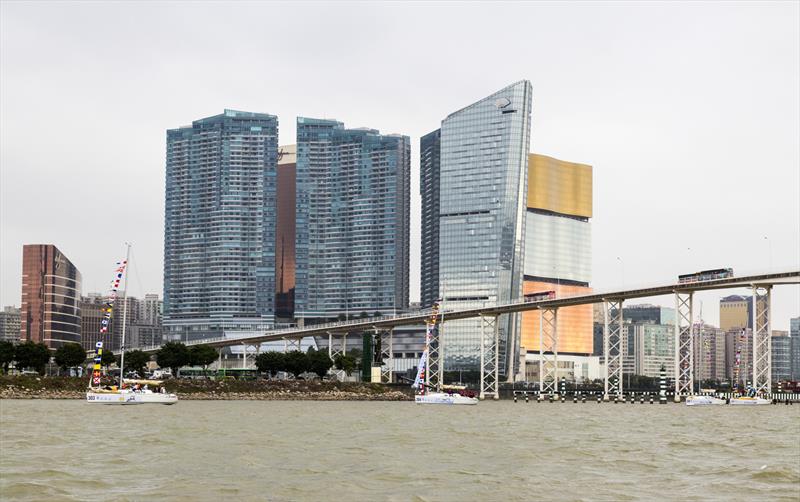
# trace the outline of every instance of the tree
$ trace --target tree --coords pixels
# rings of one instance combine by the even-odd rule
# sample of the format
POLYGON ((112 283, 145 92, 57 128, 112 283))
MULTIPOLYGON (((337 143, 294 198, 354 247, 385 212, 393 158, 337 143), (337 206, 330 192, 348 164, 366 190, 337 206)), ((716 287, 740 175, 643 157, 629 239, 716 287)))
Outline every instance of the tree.
POLYGON ((202 366, 205 374, 207 373, 207 366, 217 360, 218 356, 217 350, 210 346, 204 344, 202 345, 195 345, 190 348, 190 364, 194 366, 202 366))
POLYGON ((125 356, 124 360, 125 366, 123 369, 125 372, 130 371, 135 371, 140 375, 144 375, 144 368, 150 361, 150 356, 141 350, 132 350, 134 351, 125 352, 125 356))
POLYGON ((301 351, 295 350, 285 354, 285 370, 293 374, 297 379, 303 373, 309 370, 309 359, 307 355, 301 351))
POLYGON ((359 314, 359 318, 364 319, 369 317, 369 315, 366 311, 363 311, 359 314))
POLYGON ((376 311, 373 313, 373 317, 382 317, 382 313, 378 311, 376 311))
POLYGON ((267 374, 269 378, 272 378, 273 374, 279 371, 285 370, 285 354, 278 352, 271 351, 269 352, 265 352, 258 355, 255 360, 255 364, 258 370, 267 374))
POLYGON ((112 351, 108 350, 104 350, 101 356, 101 360, 100 362, 102 366, 108 369, 110 365, 117 362, 116 358, 112 351))
POLYGON ((165 343, 156 353, 156 360, 159 366, 163 368, 167 367, 171 369, 173 376, 177 377, 179 368, 190 363, 191 359, 189 349, 182 343, 173 341, 165 343))
POLYGON ((353 371, 357 366, 357 362, 356 358, 349 354, 338 354, 334 360, 334 364, 337 369, 345 371, 346 375, 350 376, 353 371))
POLYGON ((16 365, 18 370, 23 370, 27 368, 34 368, 40 375, 44 375, 46 365, 49 361, 51 356, 49 349, 44 343, 35 343, 30 340, 17 346, 15 352, 16 365))
POLYGON ((346 315, 342 313, 337 316, 337 320, 341 322, 347 320, 347 316, 346 315))
POLYGON ((326 351, 316 351, 310 348, 307 355, 309 362, 309 369, 321 378, 324 377, 333 365, 333 362, 326 351))
POLYGON ((56 350, 54 358, 55 362, 61 369, 65 371, 69 368, 81 365, 86 359, 86 353, 79 343, 66 343, 56 350))
POLYGON ((15 347, 13 343, 4 339, 3 341, 0 341, 0 365, 2 365, 2 369, 4 374, 8 372, 9 365, 14 361, 15 357, 15 347))

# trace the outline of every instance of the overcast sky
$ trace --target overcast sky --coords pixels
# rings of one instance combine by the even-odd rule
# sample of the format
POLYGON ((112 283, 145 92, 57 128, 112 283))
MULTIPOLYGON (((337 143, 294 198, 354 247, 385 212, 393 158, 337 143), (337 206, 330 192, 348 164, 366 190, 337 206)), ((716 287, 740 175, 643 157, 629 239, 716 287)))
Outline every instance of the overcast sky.
MULTIPOLYGON (((0 305, 19 305, 22 244, 53 243, 84 273, 83 293, 105 290, 127 239, 134 244, 130 293, 160 292, 162 287, 165 130, 222 112, 226 108, 277 114, 281 144, 294 143, 296 116, 336 118, 349 127, 369 127, 412 137, 412 300, 419 297, 418 137, 435 129, 446 115, 515 81, 527 78, 534 84, 531 151, 594 166, 593 282, 596 289, 673 281, 679 273, 730 266, 738 273, 800 267, 800 13, 797 2, 545 3, 341 3, 39 2, 0 3, 0 305)), ((774 329, 788 329, 788 318, 800 315, 800 287, 779 287, 773 295, 774 329)), ((719 293, 700 294, 705 321, 717 324, 719 293)), ((674 305, 668 296, 653 302, 674 305)))

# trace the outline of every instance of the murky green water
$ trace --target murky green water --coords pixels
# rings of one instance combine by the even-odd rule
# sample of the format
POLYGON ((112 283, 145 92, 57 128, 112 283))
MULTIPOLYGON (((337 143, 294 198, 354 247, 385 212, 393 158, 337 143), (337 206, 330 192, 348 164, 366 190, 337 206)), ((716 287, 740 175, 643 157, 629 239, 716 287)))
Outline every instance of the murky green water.
POLYGON ((419 406, 412 403, 221 401, 184 401, 175 406, 103 407, 76 401, 4 401, 0 402, 0 500, 308 500, 317 501, 428 500, 433 501, 564 500, 800 500, 800 406, 688 408, 682 405, 651 405, 485 402, 475 407, 419 406))

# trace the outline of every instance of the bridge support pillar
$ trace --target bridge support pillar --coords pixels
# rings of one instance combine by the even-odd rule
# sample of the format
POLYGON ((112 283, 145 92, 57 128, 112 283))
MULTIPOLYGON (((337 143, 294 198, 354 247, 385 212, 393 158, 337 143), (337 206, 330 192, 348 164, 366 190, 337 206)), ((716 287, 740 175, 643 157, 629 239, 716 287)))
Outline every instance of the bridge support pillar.
POLYGON ((481 321, 480 366, 480 392, 479 396, 482 400, 491 395, 495 400, 499 399, 499 326, 497 320, 498 316, 487 316, 482 314, 480 317, 481 321))
POLYGON ((623 299, 612 299, 604 301, 604 355, 605 361, 604 400, 609 401, 609 391, 612 390, 617 397, 622 394, 623 370, 622 358, 623 316, 623 299))
POLYGON ((542 308, 540 312, 539 380, 540 384, 540 391, 544 393, 553 394, 557 393, 558 377, 558 351, 557 308, 542 308))
MULTIPOLYGON (((328 331, 328 354, 331 360, 335 362, 336 357, 342 355, 346 355, 346 350, 347 332, 339 334, 328 331), (337 348, 336 342, 336 338, 340 336, 341 338, 340 344, 337 348)), ((346 375, 345 371, 334 368, 331 368, 328 372, 336 376, 337 380, 342 381, 346 375)))
POLYGON ((752 298, 753 305, 752 309, 753 313, 753 366, 752 385, 757 394, 771 394, 771 368, 772 364, 771 357, 771 293, 772 285, 766 286, 754 286, 752 298))
POLYGON ((675 291, 676 311, 675 327, 675 358, 674 367, 675 389, 674 402, 680 402, 682 395, 690 395, 694 388, 694 347, 693 304, 693 292, 681 292, 675 291))
POLYGON ((284 353, 286 353, 295 350, 301 350, 301 339, 297 338, 284 338, 284 353))
POLYGON ((426 322, 426 349, 428 352, 425 371, 425 382, 426 388, 435 391, 440 391, 443 383, 442 336, 442 328, 435 315, 426 322))
POLYGON ((393 383, 394 366, 393 345, 393 329, 381 329, 374 326, 375 335, 379 340, 380 352, 379 356, 382 364, 381 367, 381 383, 393 383))

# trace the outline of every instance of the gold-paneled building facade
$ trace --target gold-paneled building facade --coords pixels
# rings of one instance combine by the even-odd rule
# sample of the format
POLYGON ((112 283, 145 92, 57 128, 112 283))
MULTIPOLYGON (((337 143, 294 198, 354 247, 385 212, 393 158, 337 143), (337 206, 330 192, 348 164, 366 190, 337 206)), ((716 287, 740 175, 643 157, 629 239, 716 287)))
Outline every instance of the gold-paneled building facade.
MULTIPOLYGON (((564 161, 538 154, 530 154, 528 161, 528 185, 526 221, 524 294, 554 290, 557 297, 581 295, 591 292, 591 232, 589 220, 592 216, 592 166, 564 161)), ((559 309, 558 313, 559 353, 587 355, 592 353, 592 304, 559 309)), ((530 311, 522 314, 522 331, 521 344, 527 352, 538 352, 540 345, 540 312, 530 311)))

